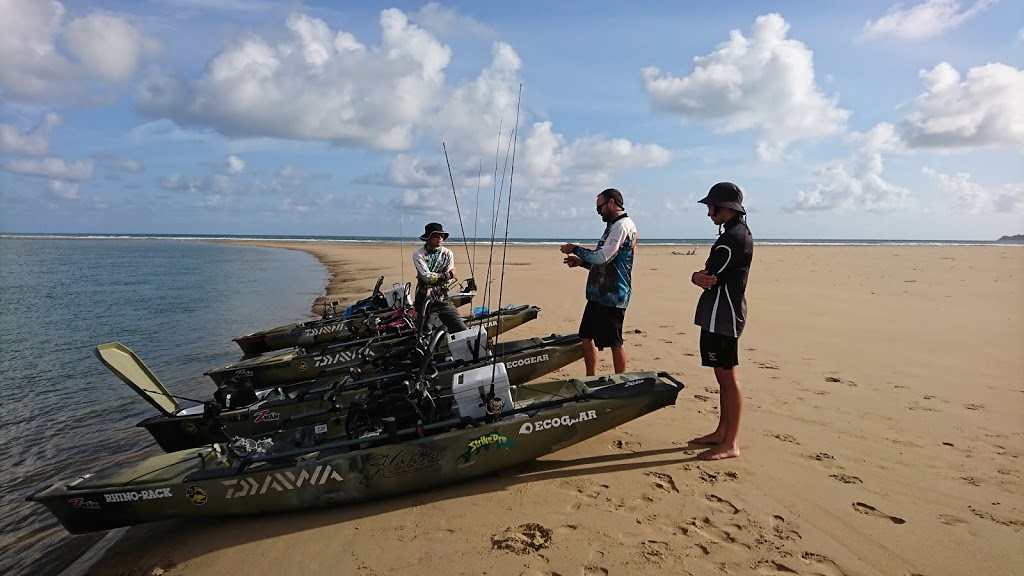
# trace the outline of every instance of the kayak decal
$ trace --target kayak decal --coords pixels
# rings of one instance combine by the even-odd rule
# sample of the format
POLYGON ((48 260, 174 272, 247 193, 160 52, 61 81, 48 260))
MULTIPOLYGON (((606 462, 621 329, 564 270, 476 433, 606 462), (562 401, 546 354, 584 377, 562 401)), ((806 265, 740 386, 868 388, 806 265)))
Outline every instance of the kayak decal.
POLYGON ((304 360, 300 360, 297 364, 297 366, 298 370, 303 371, 307 370, 307 365, 305 361, 304 360))
POLYGON ((106 494, 104 496, 105 501, 109 503, 120 502, 131 502, 141 500, 146 500, 172 497, 171 488, 161 488, 157 489, 134 491, 122 492, 106 494))
POLYGON ((372 454, 364 466, 363 474, 359 484, 368 485, 379 477, 390 478, 397 477, 426 470, 436 469, 440 467, 441 454, 432 450, 420 449, 410 452, 403 449, 394 454, 372 454))
POLYGON ((267 337, 268 341, 275 342, 287 339, 296 338, 302 335, 302 331, 293 331, 285 333, 274 335, 267 337))
POLYGON ((549 360, 549 354, 544 354, 531 357, 514 360, 506 362, 506 368, 512 368, 547 361, 549 360))
POLYGON ((72 507, 77 509, 81 508, 88 509, 100 509, 100 504, 97 502, 85 499, 81 497, 76 497, 68 500, 72 507))
POLYGON ((305 335, 308 337, 315 337, 319 335, 341 331, 347 324, 347 322, 340 322, 334 324, 306 330, 305 335))
POLYGON ((194 422, 187 421, 183 422, 181 427, 183 431, 187 434, 193 435, 199 432, 194 422))
POLYGON ((573 418, 567 415, 559 418, 554 418, 542 420, 535 422, 526 422, 520 427, 519 434, 526 435, 533 433, 535 431, 540 431, 554 428, 562 426, 570 426, 580 422, 598 418, 595 410, 589 411, 581 412, 578 417, 573 418))
POLYGON ((194 504, 197 505, 204 505, 207 501, 207 494, 205 490, 199 486, 191 485, 186 491, 186 498, 194 504))
POLYGON ((258 423, 266 421, 276 421, 280 420, 280 413, 272 412, 267 409, 263 409, 265 410, 260 410, 254 413, 253 422, 258 423))
POLYGON ((467 443, 465 452, 458 457, 457 462, 461 461, 468 465, 474 456, 483 451, 490 451, 491 446, 495 446, 495 449, 508 449, 517 448, 517 446, 510 438, 500 434, 496 428, 493 432, 481 436, 467 443))
POLYGON ((222 484, 228 489, 225 498, 229 499, 264 494, 271 489, 278 491, 287 491, 299 488, 304 484, 311 485, 323 485, 329 480, 342 481, 343 477, 332 469, 330 465, 316 467, 311 475, 307 470, 303 470, 297 475, 290 471, 272 473, 266 476, 262 484, 251 478, 223 480, 222 484))
POLYGON ((338 363, 351 361, 357 359, 359 355, 359 351, 344 351, 333 354, 329 354, 315 357, 315 361, 314 366, 317 367, 327 366, 338 363))

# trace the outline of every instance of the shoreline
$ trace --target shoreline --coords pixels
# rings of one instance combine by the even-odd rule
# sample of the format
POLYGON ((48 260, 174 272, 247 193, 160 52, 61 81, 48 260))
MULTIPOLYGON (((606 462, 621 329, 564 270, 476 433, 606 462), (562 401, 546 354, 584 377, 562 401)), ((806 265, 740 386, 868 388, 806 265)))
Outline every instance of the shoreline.
MULTIPOLYGON (((739 459, 700 463, 684 439, 710 431, 717 416, 717 390, 709 369, 700 367, 692 314, 697 295, 685 279, 704 263, 706 245, 693 256, 674 253, 679 246, 644 246, 638 253, 633 299, 626 317, 629 370, 664 369, 687 383, 677 404, 513 471, 451 487, 351 506, 195 523, 168 522, 131 528, 89 571, 96 575, 134 572, 275 574, 286 564, 291 570, 415 574, 459 569, 467 573, 684 573, 786 571, 794 573, 909 574, 1015 573, 1024 571, 1024 560, 1017 552, 1024 528, 1024 428, 1024 325, 1024 253, 1009 245, 978 252, 971 246, 756 246, 748 294, 750 321, 741 342, 740 375, 746 401, 739 459), (550 547, 523 556, 492 549, 490 537, 527 522, 552 530, 550 547)), ((509 246, 504 301, 541 306, 540 317, 509 334, 515 338, 575 331, 582 311, 584 275, 562 268, 555 246, 509 246)), ((388 285, 411 276, 410 249, 400 259, 393 246, 266 242, 259 245, 310 252, 331 274, 323 298, 350 302, 366 296, 380 274, 388 285)), ((582 377, 581 361, 549 378, 582 377)), ((601 353, 597 372, 610 371, 610 354, 601 353)), ((456 250, 460 279, 470 276, 456 250)), ((485 275, 477 269, 476 280, 483 289, 485 275)))

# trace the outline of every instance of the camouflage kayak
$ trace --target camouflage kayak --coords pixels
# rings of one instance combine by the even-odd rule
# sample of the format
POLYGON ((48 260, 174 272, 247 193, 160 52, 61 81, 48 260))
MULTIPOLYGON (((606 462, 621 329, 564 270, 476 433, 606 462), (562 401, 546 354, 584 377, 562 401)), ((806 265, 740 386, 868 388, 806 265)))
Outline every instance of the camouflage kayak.
MULTIPOLYGON (((205 372, 218 386, 232 378, 247 378, 257 389, 284 385, 317 378, 323 375, 367 367, 374 359, 386 354, 390 349, 413 344, 418 335, 412 326, 397 332, 337 343, 321 347, 282 351, 275 354, 251 358, 205 372)), ((537 318, 540 308, 535 306, 523 305, 512 308, 507 308, 485 315, 465 319, 468 328, 483 326, 490 338, 522 325, 537 318)), ((441 351, 447 350, 445 345, 441 351)))
MULTIPOLYGON (((363 397, 368 386, 402 382, 411 378, 409 371, 345 381, 334 378, 323 378, 291 386, 252 392, 251 402, 228 398, 225 402, 214 399, 204 404, 183 408, 131 350, 118 343, 98 345, 96 353, 109 369, 161 412, 138 423, 150 433, 162 449, 169 452, 228 440, 232 436, 254 437, 321 422, 324 440, 344 436, 347 431, 345 424, 348 406, 363 397)), ((449 394, 456 375, 491 364, 496 360, 501 363, 511 386, 517 386, 536 379, 568 365, 582 358, 582 347, 577 334, 528 339, 500 344, 493 353, 477 360, 453 360, 436 365, 433 383, 444 394, 449 394)))
MULTIPOLYGON (((411 284, 397 285, 383 292, 379 289, 384 277, 380 277, 371 296, 338 312, 338 302, 332 303, 332 312, 328 313, 326 303, 323 318, 304 322, 290 324, 241 336, 234 339, 246 357, 289 348, 322 344, 341 339, 363 338, 372 334, 378 322, 387 320, 394 312, 412 307, 411 284)), ((470 302, 475 295, 475 290, 462 290, 448 294, 448 299, 456 308, 470 302)))
POLYGON ((349 503, 446 486, 512 467, 580 442, 673 403, 684 385, 666 373, 638 372, 617 375, 529 384, 499 391, 499 396, 509 396, 509 403, 493 415, 479 414, 471 402, 458 401, 454 417, 419 425, 384 418, 384 426, 358 438, 333 441, 309 447, 297 448, 244 440, 169 453, 62 481, 27 497, 45 506, 70 533, 84 533, 174 518, 201 518, 298 510, 349 503))

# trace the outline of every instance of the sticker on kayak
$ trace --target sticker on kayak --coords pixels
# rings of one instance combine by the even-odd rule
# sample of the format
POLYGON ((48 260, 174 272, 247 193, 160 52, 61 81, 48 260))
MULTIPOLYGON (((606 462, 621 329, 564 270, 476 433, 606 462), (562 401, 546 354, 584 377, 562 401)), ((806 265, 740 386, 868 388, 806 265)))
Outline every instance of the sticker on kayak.
POLYGON ((340 482, 344 478, 329 465, 323 466, 316 466, 311 475, 308 470, 302 469, 298 475, 291 471, 277 472, 265 476, 262 483, 250 477, 220 481, 226 488, 225 498, 229 499, 264 494, 271 489, 278 492, 294 490, 303 486, 324 485, 328 480, 340 482))
POLYGON ((520 427, 519 434, 524 435, 533 433, 535 431, 541 431, 563 426, 570 426, 582 421, 592 420, 598 418, 595 410, 582 412, 575 418, 567 415, 559 418, 553 418, 542 420, 535 422, 526 422, 520 427))
POLYGON ((328 429, 328 428, 327 424, 317 424, 316 423, 314 432, 318 434, 322 433, 326 433, 328 429))

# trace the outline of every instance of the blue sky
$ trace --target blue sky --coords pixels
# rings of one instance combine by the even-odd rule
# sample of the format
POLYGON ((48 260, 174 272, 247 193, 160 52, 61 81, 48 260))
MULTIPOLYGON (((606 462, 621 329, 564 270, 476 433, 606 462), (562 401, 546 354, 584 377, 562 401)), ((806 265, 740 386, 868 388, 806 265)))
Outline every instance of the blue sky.
POLYGON ((253 0, 60 1, 0 0, 0 226, 0 232, 240 234, 415 236, 434 219, 460 234, 443 146, 447 150, 466 233, 490 231, 495 193, 500 187, 502 236, 512 171, 510 237, 591 238, 601 234, 593 198, 605 187, 619 188, 643 238, 711 237, 715 230, 696 201, 717 181, 733 181, 743 189, 755 238, 989 239, 1024 232, 1024 6, 1006 0, 826 3, 792 2, 581 2, 280 2, 253 0))

